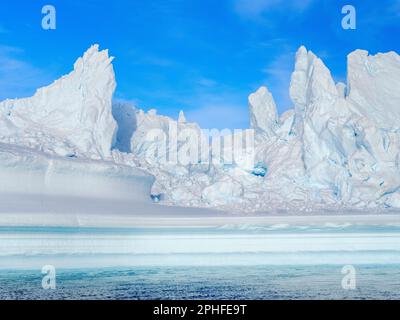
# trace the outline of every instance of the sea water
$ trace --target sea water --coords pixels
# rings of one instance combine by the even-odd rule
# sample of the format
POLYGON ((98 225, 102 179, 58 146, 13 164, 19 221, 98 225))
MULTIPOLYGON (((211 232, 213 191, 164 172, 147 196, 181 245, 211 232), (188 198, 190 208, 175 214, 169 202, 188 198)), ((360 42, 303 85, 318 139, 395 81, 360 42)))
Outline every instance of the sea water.
POLYGON ((328 224, 319 226, 292 226, 286 225, 264 226, 230 226, 210 228, 189 227, 175 228, 20 228, 0 228, 0 299, 400 299, 400 225, 334 225, 328 224), (48 291, 42 285, 42 268, 49 265, 54 267, 56 288, 48 291), (354 269, 354 289, 343 285, 345 265, 354 269))

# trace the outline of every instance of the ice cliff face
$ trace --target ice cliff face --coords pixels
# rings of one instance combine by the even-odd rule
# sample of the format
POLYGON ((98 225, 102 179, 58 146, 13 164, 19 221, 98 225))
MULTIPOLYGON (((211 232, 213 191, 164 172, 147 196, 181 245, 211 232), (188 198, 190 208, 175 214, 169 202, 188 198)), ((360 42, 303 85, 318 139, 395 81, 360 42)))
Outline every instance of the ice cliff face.
MULTIPOLYGON (((0 145, 0 151, 4 149, 0 163, 6 169, 11 150, 32 149, 50 156, 69 157, 69 163, 86 159, 103 159, 125 173, 125 166, 140 168, 156 178, 149 196, 156 202, 169 205, 208 207, 242 211, 291 210, 301 211, 351 208, 400 208, 400 57, 393 52, 371 56, 365 51, 358 50, 348 56, 348 84, 335 83, 329 70, 317 56, 303 47, 298 50, 289 90, 293 105, 292 109, 279 116, 273 96, 265 86, 249 96, 249 118, 254 140, 252 153, 239 144, 239 161, 229 162, 230 146, 224 142, 220 145, 221 154, 216 154, 209 133, 187 120, 182 110, 177 120, 157 114, 156 110, 145 112, 125 103, 112 103, 115 82, 113 70, 107 51, 99 51, 97 46, 93 46, 75 63, 74 71, 47 87, 41 89, 31 98, 0 102, 0 145), (188 154, 197 155, 193 160, 188 154)), ((236 141, 237 134, 223 136, 230 141, 236 141)), ((19 158, 12 157, 15 170, 19 158)), ((26 169, 26 161, 20 163, 26 169)))
POLYGON ((393 131, 395 131, 399 128, 400 110, 399 106, 400 104, 400 79, 399 75, 400 63, 400 56, 394 52, 390 52, 385 54, 378 54, 374 56, 369 56, 367 51, 357 50, 349 55, 348 60, 348 100, 363 117, 372 121, 375 127, 393 131))
MULTIPOLYGON (((174 183, 170 185, 163 184, 159 192, 165 194, 164 202, 175 204, 209 206, 242 210, 267 210, 276 208, 302 210, 351 208, 377 208, 398 207, 400 203, 400 170, 399 166, 400 138, 399 128, 400 124, 399 103, 400 59, 394 52, 370 56, 364 51, 353 52, 348 58, 348 85, 334 81, 328 68, 315 54, 302 47, 297 51, 295 66, 289 90, 294 108, 279 117, 273 97, 267 88, 263 87, 249 97, 250 127, 255 130, 255 167, 252 171, 239 165, 227 166, 214 162, 202 172, 170 168, 166 171, 157 172, 156 178, 174 183), (178 190, 181 197, 174 197, 178 190)), ((157 127, 166 127, 160 123, 167 120, 152 112, 153 125, 144 125, 141 129, 142 135, 158 121, 157 127)), ((137 148, 132 148, 133 154, 138 154, 137 148)), ((134 137, 133 143, 141 140, 134 137)), ((146 168, 151 172, 151 165, 146 168)))
POLYGON ((329 71, 320 59, 302 47, 297 53, 295 70, 292 76, 290 92, 294 105, 295 112, 294 131, 301 143, 301 156, 304 164, 307 189, 312 190, 315 196, 309 199, 311 203, 326 199, 328 203, 342 206, 359 207, 391 206, 398 201, 396 191, 400 186, 398 160, 400 150, 398 129, 400 123, 394 119, 399 119, 399 106, 398 90, 400 78, 400 68, 399 57, 396 53, 380 54, 371 57, 364 51, 356 51, 348 56, 348 89, 344 89, 342 84, 335 84, 329 71), (320 194, 323 190, 324 196, 320 194))
POLYGON ((116 130, 116 123, 112 115, 112 96, 116 86, 112 63, 107 51, 99 51, 98 45, 93 45, 74 65, 74 70, 69 74, 56 81, 49 86, 39 89, 33 97, 24 99, 8 100, 0 103, 0 142, 29 147, 62 156, 83 156, 93 158, 105 158, 109 157, 116 130))

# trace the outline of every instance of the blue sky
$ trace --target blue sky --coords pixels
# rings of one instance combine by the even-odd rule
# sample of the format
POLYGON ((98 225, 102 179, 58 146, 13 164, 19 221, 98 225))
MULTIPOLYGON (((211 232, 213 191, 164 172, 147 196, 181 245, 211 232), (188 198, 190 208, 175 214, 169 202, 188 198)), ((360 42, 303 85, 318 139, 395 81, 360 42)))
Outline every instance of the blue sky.
POLYGON ((393 50, 400 53, 400 0, 364 0, 360 1, 318 0, 168 0, 161 1, 125 0, 104 1, 100 0, 3 0, 0 5, 0 99, 31 96, 36 88, 50 83, 57 78, 70 71, 74 62, 91 44, 98 43, 116 57, 114 64, 118 85, 115 98, 131 101, 143 109, 156 108, 159 112, 176 118, 180 109, 185 110, 188 119, 199 122, 204 128, 242 128, 248 126, 247 96, 261 85, 267 85, 274 95, 281 113, 291 107, 288 90, 296 50, 302 44, 320 56, 331 70, 336 81, 346 81, 346 55, 355 49, 362 48, 374 53, 393 50), (57 8, 57 30, 48 31, 41 29, 41 8, 48 3, 57 8), (345 4, 352 4, 357 10, 357 30, 343 30, 341 26, 342 15, 341 10, 345 4))

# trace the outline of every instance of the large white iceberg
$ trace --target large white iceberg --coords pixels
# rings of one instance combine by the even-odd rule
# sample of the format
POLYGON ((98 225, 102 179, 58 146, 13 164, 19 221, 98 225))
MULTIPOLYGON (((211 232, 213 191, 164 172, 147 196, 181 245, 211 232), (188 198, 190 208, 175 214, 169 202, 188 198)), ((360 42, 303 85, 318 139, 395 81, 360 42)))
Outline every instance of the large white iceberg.
MULTIPOLYGON (((400 207, 400 91, 400 57, 393 52, 371 56, 365 51, 357 50, 348 56, 348 85, 335 82, 329 70, 317 56, 303 47, 298 50, 289 90, 294 108, 279 116, 274 99, 268 88, 262 87, 249 97, 250 129, 254 130, 254 150, 250 153, 240 145, 241 161, 226 162, 230 146, 224 142, 220 145, 223 155, 216 155, 209 135, 196 124, 188 121, 182 111, 177 120, 157 114, 156 109, 145 112, 121 101, 112 105, 112 96, 116 85, 112 64, 107 51, 99 51, 97 46, 93 46, 75 63, 74 71, 47 87, 38 90, 34 97, 0 102, 0 162, 3 193, 11 190, 24 192, 23 185, 15 182, 12 177, 30 177, 26 188, 48 193, 70 193, 75 189, 61 185, 62 178, 72 187, 76 181, 81 181, 75 192, 91 196, 97 193, 102 197, 109 192, 115 197, 131 197, 132 202, 144 197, 166 205, 198 207, 211 207, 233 211, 268 211, 281 209, 301 211, 375 208, 379 210, 400 207), (198 161, 185 157, 196 152, 198 161)), ((223 137, 235 141, 237 132, 223 137)))

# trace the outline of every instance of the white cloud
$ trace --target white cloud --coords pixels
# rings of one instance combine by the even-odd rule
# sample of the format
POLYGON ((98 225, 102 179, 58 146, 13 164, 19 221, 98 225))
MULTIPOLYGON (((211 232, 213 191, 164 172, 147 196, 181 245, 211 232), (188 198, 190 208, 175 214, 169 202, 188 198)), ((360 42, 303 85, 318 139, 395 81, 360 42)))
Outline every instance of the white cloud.
POLYGON ((8 98, 25 97, 33 94, 37 88, 50 81, 50 77, 46 76, 46 73, 28 62, 24 61, 21 57, 23 53, 23 50, 19 48, 8 46, 0 45, 0 101, 8 98))

